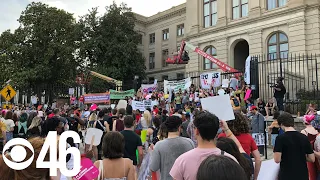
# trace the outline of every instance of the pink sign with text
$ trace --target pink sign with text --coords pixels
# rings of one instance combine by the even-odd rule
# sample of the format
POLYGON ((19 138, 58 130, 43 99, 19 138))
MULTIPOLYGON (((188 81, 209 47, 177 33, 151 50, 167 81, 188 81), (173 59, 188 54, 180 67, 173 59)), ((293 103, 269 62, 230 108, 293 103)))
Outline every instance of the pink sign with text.
POLYGON ((90 159, 86 158, 85 158, 81 160, 81 165, 80 172, 74 178, 74 179, 79 180, 91 180, 97 178, 99 174, 99 169, 96 167, 94 165, 90 159))

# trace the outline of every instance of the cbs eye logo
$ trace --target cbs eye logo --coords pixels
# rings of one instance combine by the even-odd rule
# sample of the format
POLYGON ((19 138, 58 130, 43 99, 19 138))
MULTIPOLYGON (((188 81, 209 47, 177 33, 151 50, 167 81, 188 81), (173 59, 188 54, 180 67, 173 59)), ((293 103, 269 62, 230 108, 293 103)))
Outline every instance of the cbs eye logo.
MULTIPOLYGON (((66 142, 67 138, 73 138, 74 143, 80 143, 80 138, 78 134, 73 131, 69 131, 65 132, 60 136, 59 141, 59 161, 57 158, 58 149, 57 144, 52 142, 57 142, 58 138, 56 131, 50 131, 43 145, 39 155, 36 161, 36 168, 46 168, 50 170, 50 176, 57 176, 57 170, 59 169, 62 174, 67 177, 75 176, 79 173, 80 169, 80 163, 81 157, 80 152, 77 148, 73 147, 67 148, 67 144, 66 142), (72 170, 67 169, 66 164, 66 160, 67 154, 72 154, 74 158, 74 166, 72 170), (50 153, 48 162, 44 161, 46 155, 49 150, 50 153)), ((20 138, 14 138, 5 144, 2 154, 4 161, 9 168, 16 170, 21 170, 25 169, 30 166, 34 159, 34 150, 30 142, 24 139, 20 138), (27 152, 25 147, 29 148, 32 153, 32 155, 29 159, 24 162, 21 162, 27 157, 27 152), (5 155, 5 153, 11 146, 12 148, 10 154, 13 161, 9 160, 5 155)))

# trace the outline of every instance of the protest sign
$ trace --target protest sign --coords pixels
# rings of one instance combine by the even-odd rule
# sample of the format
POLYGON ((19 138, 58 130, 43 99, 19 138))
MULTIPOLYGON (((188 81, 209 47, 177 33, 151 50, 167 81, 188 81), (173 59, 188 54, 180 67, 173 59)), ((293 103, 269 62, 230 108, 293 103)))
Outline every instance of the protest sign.
POLYGON ((247 89, 244 100, 245 100, 249 99, 252 91, 251 89, 247 89))
POLYGON ((83 95, 84 99, 84 103, 86 104, 95 103, 109 103, 110 101, 110 97, 109 93, 100 93, 98 94, 87 94, 83 95))
POLYGON ((91 180, 97 178, 99 175, 99 169, 96 167, 94 165, 91 160, 87 158, 83 158, 81 161, 81 166, 80 171, 74 178, 74 179, 79 180, 91 180))
POLYGON ((91 144, 95 146, 98 146, 100 144, 102 135, 103 135, 103 131, 99 129, 95 128, 88 128, 86 132, 85 139, 85 144, 89 144, 89 145, 91 144))
POLYGON ((202 73, 200 76, 201 87, 204 89, 210 89, 210 88, 212 84, 214 88, 217 87, 221 86, 221 73, 219 72, 208 72, 206 73, 202 73))
POLYGON ((167 94, 169 93, 168 90, 174 90, 174 92, 178 92, 180 88, 183 91, 187 89, 191 86, 191 79, 190 77, 182 80, 176 81, 170 81, 164 80, 164 90, 166 93, 167 94))
POLYGON ((264 133, 252 133, 252 136, 255 141, 258 147, 259 146, 264 146, 266 142, 267 146, 269 144, 267 143, 268 141, 268 136, 267 134, 267 139, 265 143, 265 138, 264 133))
POLYGON ((144 105, 145 109, 150 108, 152 110, 153 109, 152 105, 152 101, 150 99, 148 100, 144 100, 144 105))
POLYGON ((123 109, 121 108, 126 109, 127 107, 127 101, 125 100, 120 100, 117 105, 116 108, 119 109, 123 109))
POLYGON ((132 109, 134 110, 145 111, 145 109, 144 102, 142 101, 132 101, 132 109))
POLYGON ((251 60, 251 56, 248 56, 245 63, 245 67, 244 82, 245 80, 246 84, 250 84, 251 83, 250 80, 251 80, 250 77, 250 72, 251 68, 250 70, 251 60))
POLYGON ((134 97, 135 91, 134 89, 130 89, 132 90, 122 91, 111 90, 109 91, 110 93, 110 99, 114 100, 115 99, 119 99, 117 100, 124 99, 126 98, 124 97, 134 97))
POLYGON ((231 104, 229 95, 220 95, 218 96, 210 97, 201 99, 201 104, 203 109, 208 111, 211 113, 215 114, 220 120, 224 120, 226 121, 235 119, 233 110, 231 104))
POLYGON ((280 164, 275 163, 274 159, 269 160, 263 161, 262 162, 262 163, 258 177, 258 180, 271 180, 278 179, 278 175, 280 170, 280 164))
POLYGON ((156 90, 157 88, 157 83, 153 83, 155 84, 143 84, 141 85, 142 93, 145 94, 149 94, 147 93, 152 92, 156 90))
POLYGON ((223 79, 222 82, 222 87, 224 88, 228 88, 229 86, 229 79, 223 79))

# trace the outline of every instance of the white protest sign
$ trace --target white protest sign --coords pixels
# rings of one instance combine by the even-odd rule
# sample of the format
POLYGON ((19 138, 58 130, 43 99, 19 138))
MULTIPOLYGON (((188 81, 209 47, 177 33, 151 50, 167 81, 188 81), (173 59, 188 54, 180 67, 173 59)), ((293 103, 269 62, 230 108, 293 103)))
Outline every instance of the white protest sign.
POLYGON ((251 56, 248 56, 245 63, 245 68, 244 81, 247 83, 245 84, 250 84, 250 70, 251 60, 251 56))
POLYGON ((73 88, 69 88, 69 95, 74 95, 74 93, 75 89, 73 88))
POLYGON ((152 110, 153 109, 152 105, 152 101, 149 99, 150 100, 145 100, 143 101, 145 109, 150 108, 152 110))
POLYGON ((258 177, 258 180, 271 180, 278 179, 278 175, 280 170, 280 164, 275 163, 274 159, 269 160, 263 161, 262 162, 262 163, 258 177))
POLYGON ((228 88, 229 86, 229 79, 223 79, 222 82, 222 87, 224 88, 228 88))
MULTIPOLYGON (((265 138, 264 133, 252 133, 252 136, 255 141, 257 146, 263 146, 265 145, 265 138)), ((267 140, 266 142, 268 142, 268 134, 267 136, 267 140)), ((267 144, 268 146, 268 143, 267 144)))
POLYGON ((145 109, 144 102, 142 101, 132 101, 132 109, 134 110, 145 111, 145 109))
POLYGON ((175 91, 173 92, 178 92, 180 88, 183 91, 187 89, 191 86, 191 79, 190 77, 182 80, 176 81, 170 81, 164 80, 164 92, 165 90, 166 94, 168 94, 168 90, 172 89, 173 90, 175 91))
POLYGON ((88 128, 86 132, 85 139, 85 144, 91 145, 91 142, 93 146, 98 146, 100 144, 101 138, 103 134, 103 131, 99 129, 95 128, 88 128), (93 140, 93 144, 92 142, 93 140))
POLYGON ((201 104, 203 109, 208 111, 211 113, 215 114, 219 119, 227 121, 229 120, 233 120, 235 119, 233 110, 231 104, 229 95, 224 95, 220 96, 216 96, 212 97, 204 98, 201 99, 201 104))
POLYGON ((206 73, 202 73, 200 76, 201 87, 204 89, 210 89, 212 83, 213 87, 217 87, 221 86, 221 73, 219 72, 208 72, 206 73))
POLYGON ((125 100, 121 100, 118 102, 117 109, 122 109, 122 108, 126 109, 127 107, 127 101, 125 100))

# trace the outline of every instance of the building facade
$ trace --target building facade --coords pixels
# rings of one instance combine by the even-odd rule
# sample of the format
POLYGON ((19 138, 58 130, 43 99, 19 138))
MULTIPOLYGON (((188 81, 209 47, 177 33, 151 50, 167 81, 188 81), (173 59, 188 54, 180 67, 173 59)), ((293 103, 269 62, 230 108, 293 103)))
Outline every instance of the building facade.
POLYGON ((250 55, 262 55, 266 61, 270 61, 281 58, 287 58, 292 54, 308 54, 320 52, 320 0, 209 0, 187 0, 185 3, 162 12, 150 17, 145 17, 137 14, 138 21, 135 28, 143 35, 141 48, 146 58, 147 75, 150 81, 157 79, 160 81, 166 79, 179 79, 190 76, 194 77, 206 71, 215 71, 219 70, 217 66, 194 52, 189 52, 190 60, 187 65, 166 65, 164 61, 171 54, 177 51, 177 48, 183 39, 194 45, 199 47, 207 52, 240 71, 244 71, 245 60, 250 55))

